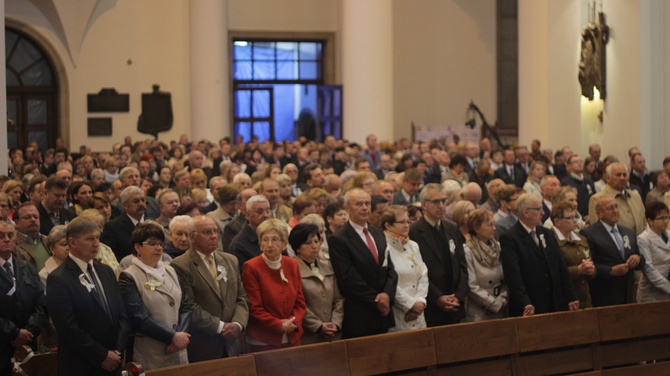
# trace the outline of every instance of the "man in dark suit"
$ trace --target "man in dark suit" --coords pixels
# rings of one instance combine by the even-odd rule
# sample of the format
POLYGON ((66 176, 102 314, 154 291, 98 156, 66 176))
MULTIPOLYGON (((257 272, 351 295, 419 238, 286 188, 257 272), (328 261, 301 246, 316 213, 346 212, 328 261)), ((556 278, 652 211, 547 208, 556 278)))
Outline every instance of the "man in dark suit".
POLYGON ((484 204, 489 198, 488 185, 490 181, 494 179, 493 175, 490 171, 490 161, 486 158, 480 160, 472 172, 469 173, 469 181, 475 183, 479 185, 482 191, 482 195, 480 200, 477 204, 484 204))
POLYGON ((573 154, 566 162, 566 166, 568 174, 561 182, 561 186, 571 186, 577 189, 577 193, 578 211, 582 217, 588 218, 589 201, 592 195, 596 193, 595 187, 593 181, 587 176, 583 175, 583 170, 584 164, 582 159, 577 154, 573 154))
POLYGON ((519 220, 515 225, 501 236, 501 260, 506 281, 510 292, 510 302, 509 311, 511 316, 528 316, 536 314, 570 310, 575 310, 579 308, 579 302, 566 265, 562 258, 560 248, 552 231, 541 226, 542 210, 542 204, 540 198, 530 193, 525 193, 516 200, 516 210, 519 220))
POLYGON ((402 205, 406 205, 415 203, 419 201, 419 195, 418 195, 420 187, 423 182, 423 175, 417 168, 408 168, 404 173, 401 189, 393 195, 393 204, 402 205))
POLYGON ((502 166, 496 170, 494 176, 503 180, 507 184, 514 184, 521 189, 525 183, 527 177, 524 170, 518 165, 514 164, 515 158, 515 152, 511 149, 506 149, 503 154, 504 162, 502 166))
POLYGON ((373 171, 379 180, 383 180, 386 178, 387 174, 391 172, 391 156, 390 156, 386 154, 383 154, 379 156, 379 167, 373 171))
POLYGON ((59 267, 48 276, 47 306, 58 335, 58 375, 97 375, 112 376, 119 368, 130 328, 114 271, 110 267, 95 260, 99 247, 99 228, 90 219, 79 217, 68 224, 67 233, 69 256, 59 267))
POLYGON ((0 222, 0 360, 0 375, 11 375, 11 359, 16 348, 26 345, 31 345, 36 350, 35 341, 46 324, 47 320, 43 286, 35 269, 24 261, 13 256, 15 245, 16 233, 14 228, 9 222, 0 222))
POLYGON ((581 230, 581 234, 587 238, 591 255, 597 271, 596 278, 590 281, 590 291, 594 307, 633 303, 634 292, 633 288, 634 278, 634 269, 641 270, 644 266, 645 260, 640 256, 635 231, 629 228, 616 224, 619 220, 619 207, 614 197, 608 196, 602 196, 596 200, 596 213, 598 217, 597 222, 581 230))
POLYGON ((137 225, 145 220, 144 215, 146 211, 146 204, 144 191, 140 188, 135 186, 129 186, 123 190, 120 196, 120 201, 124 208, 124 213, 106 223, 104 227, 100 241, 111 248, 119 262, 126 256, 132 254, 133 248, 131 241, 131 235, 137 225))
MULTIPOLYGON (((122 169, 119 174, 119 179, 123 185, 124 189, 130 186, 134 186, 139 187, 141 182, 139 170, 136 167, 128 166, 122 169)), ((160 215, 160 208, 157 200, 152 197, 145 197, 145 214, 147 219, 157 219, 160 215)), ((124 208, 120 200, 116 206, 120 213, 123 213, 124 208)))
POLYGON ((433 183, 425 186, 421 193, 421 203, 424 210, 424 216, 410 227, 410 238, 418 244, 423 259, 428 268, 429 288, 425 313, 426 322, 429 327, 457 323, 465 316, 464 304, 468 289, 467 265, 465 259, 462 242, 458 240, 458 229, 455 223, 443 219, 446 207, 446 195, 440 185, 433 183))
POLYGON ((65 225, 70 221, 76 217, 75 213, 63 207, 67 194, 67 184, 62 178, 55 176, 51 176, 45 183, 45 194, 40 203, 37 207, 40 215, 40 233, 44 235, 48 235, 52 228, 57 225, 65 225))
POLYGON ((250 198, 258 193, 254 190, 249 188, 242 191, 238 196, 239 208, 239 212, 235 218, 224 228, 222 238, 221 244, 223 252, 233 253, 230 247, 230 245, 233 239, 241 230, 244 225, 247 221, 246 201, 250 198))
POLYGON ((232 255, 217 251, 218 241, 218 229, 213 219, 205 216, 195 217, 190 237, 192 247, 184 254, 178 257, 171 263, 178 275, 181 286, 193 310, 191 317, 192 321, 190 343, 188 347, 189 362, 193 362, 216 359, 240 354, 239 339, 247 324, 249 312, 244 288, 241 281, 237 259, 232 255), (210 271, 219 269, 226 270, 226 278, 215 278, 210 271))
POLYGON ((245 262, 261 254, 256 228, 264 221, 271 217, 270 205, 266 197, 261 195, 257 195, 252 197, 245 203, 247 216, 247 221, 243 226, 240 232, 235 236, 230 244, 230 252, 237 257, 239 264, 239 271, 241 272, 245 262))
POLYGON ((383 333, 396 324, 391 309, 395 296, 398 278, 388 254, 385 236, 382 231, 367 223, 370 215, 371 201, 370 195, 361 189, 352 189, 344 195, 344 208, 349 216, 349 221, 328 239, 331 261, 341 293, 346 298, 343 326, 343 338, 352 338, 383 333))

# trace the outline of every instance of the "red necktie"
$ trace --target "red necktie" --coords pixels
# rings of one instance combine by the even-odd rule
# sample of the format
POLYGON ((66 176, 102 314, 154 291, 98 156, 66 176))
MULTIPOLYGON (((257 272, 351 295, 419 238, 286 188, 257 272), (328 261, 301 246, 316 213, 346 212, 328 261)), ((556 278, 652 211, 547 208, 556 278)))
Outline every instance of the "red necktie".
POLYGON ((370 250, 377 264, 378 262, 379 264, 378 256, 378 252, 374 241, 370 235, 366 226, 363 229, 364 235, 365 233, 367 243, 370 250))

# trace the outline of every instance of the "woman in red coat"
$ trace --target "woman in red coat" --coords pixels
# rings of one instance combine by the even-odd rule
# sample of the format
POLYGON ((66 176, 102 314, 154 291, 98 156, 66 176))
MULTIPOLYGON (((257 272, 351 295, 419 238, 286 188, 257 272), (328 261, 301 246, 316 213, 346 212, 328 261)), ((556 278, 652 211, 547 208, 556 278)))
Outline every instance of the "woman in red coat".
POLYGON ((303 295, 300 271, 296 260, 282 255, 287 243, 288 234, 286 226, 282 221, 275 219, 269 219, 259 225, 257 231, 261 251, 261 255, 251 259, 244 264, 242 279, 250 305, 250 313, 248 325, 246 331, 247 341, 252 352, 264 351, 284 347, 300 345, 300 338, 303 332, 302 322, 306 309, 305 300, 303 295))

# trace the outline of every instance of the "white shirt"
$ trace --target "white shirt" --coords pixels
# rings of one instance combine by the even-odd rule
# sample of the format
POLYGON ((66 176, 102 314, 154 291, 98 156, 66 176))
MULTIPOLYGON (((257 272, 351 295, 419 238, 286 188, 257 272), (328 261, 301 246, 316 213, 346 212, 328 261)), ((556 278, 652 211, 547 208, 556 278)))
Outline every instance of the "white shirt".
MULTIPOLYGON (((349 220, 349 222, 353 228, 357 233, 365 245, 367 245, 368 244, 366 235, 363 231, 364 228, 367 228, 367 226, 365 227, 359 225, 349 220)), ((377 248, 377 252, 379 252, 379 250, 375 241, 375 247, 377 248)), ((371 234, 370 237, 374 243, 374 239, 371 234)))

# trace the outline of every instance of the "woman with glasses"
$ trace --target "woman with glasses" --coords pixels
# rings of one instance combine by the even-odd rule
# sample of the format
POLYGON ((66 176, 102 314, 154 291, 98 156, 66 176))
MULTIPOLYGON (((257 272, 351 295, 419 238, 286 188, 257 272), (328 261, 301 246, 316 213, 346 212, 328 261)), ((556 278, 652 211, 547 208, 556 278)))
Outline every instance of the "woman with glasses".
POLYGON ((494 224, 492 213, 484 209, 476 209, 469 214, 468 225, 471 237, 465 243, 464 250, 468 271, 468 299, 466 307, 466 321, 474 321, 487 320, 506 317, 509 300, 509 292, 504 282, 503 270, 500 260, 501 247, 494 237, 496 228, 494 224))
POLYGON ((242 279, 249 302, 249 319, 246 331, 247 341, 252 352, 256 352, 300 345, 303 331, 303 320, 306 310, 306 305, 303 293, 301 276, 298 263, 295 259, 281 255, 288 243, 288 236, 286 224, 279 219, 268 219, 260 224, 256 229, 261 255, 252 258, 244 264, 242 279))
POLYGON ((588 242, 585 238, 574 231, 578 228, 578 213, 573 203, 567 201, 563 201, 552 204, 551 222, 552 220, 554 233, 558 242, 562 257, 565 262, 571 277, 572 282, 577 294, 581 308, 588 308, 593 306, 592 304, 589 285, 589 281, 596 277, 597 271, 591 258, 588 242))
POLYGON ((427 268, 422 259, 418 244, 409 239, 410 222, 406 206, 392 205, 385 209, 380 218, 381 226, 384 230, 389 251, 389 256, 392 261, 398 276, 398 280, 393 309, 395 320, 395 326, 388 331, 397 331, 422 329, 427 327, 424 312, 429 285, 427 268))
POLYGON ((132 264, 119 277, 120 289, 131 321, 135 330, 133 360, 140 363, 147 370, 188 363, 186 348, 190 341, 187 331, 190 308, 180 286, 175 269, 161 261, 165 237, 163 228, 158 223, 148 220, 138 225, 132 233, 131 238, 136 255, 132 259, 132 264))
POLYGON ((642 270, 643 273, 638 286, 637 295, 637 302, 644 302, 670 300, 670 247, 667 228, 670 216, 668 207, 662 202, 655 201, 646 206, 645 214, 648 226, 638 237, 638 246, 641 254, 644 258, 645 264, 642 270))

